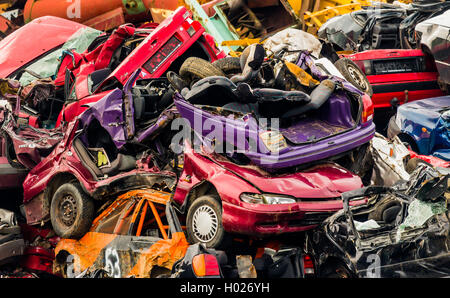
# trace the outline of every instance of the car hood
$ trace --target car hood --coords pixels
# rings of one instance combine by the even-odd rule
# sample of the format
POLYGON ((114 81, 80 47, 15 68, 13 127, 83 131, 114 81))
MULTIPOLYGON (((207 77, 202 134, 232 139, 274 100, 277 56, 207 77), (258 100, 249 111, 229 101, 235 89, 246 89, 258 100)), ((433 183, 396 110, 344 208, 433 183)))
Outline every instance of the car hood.
POLYGON ((46 16, 34 20, 9 35, 0 42, 0 77, 4 78, 7 77, 23 66, 29 63, 43 54, 62 45, 78 30, 88 26, 60 18, 50 16, 46 16))
POLYGON ((261 192, 270 193, 283 194, 293 196, 297 198, 335 198, 340 197, 341 193, 363 187, 360 177, 354 174, 337 164, 331 163, 320 164, 299 172, 279 175, 270 174, 255 166, 240 166, 230 162, 220 161, 223 166, 241 177, 258 188, 261 192))

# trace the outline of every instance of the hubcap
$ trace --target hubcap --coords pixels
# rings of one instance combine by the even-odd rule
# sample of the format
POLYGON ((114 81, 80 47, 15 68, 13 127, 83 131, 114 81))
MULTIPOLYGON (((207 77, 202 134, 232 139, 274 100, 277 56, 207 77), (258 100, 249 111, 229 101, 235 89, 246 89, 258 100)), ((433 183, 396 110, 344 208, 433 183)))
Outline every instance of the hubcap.
POLYGON ((193 216, 193 231, 196 238, 203 242, 208 242, 212 240, 215 236, 217 232, 218 226, 218 217, 215 211, 211 207, 204 205, 196 210, 193 216))
POLYGON ((360 72, 353 67, 349 65, 348 70, 350 75, 355 81, 363 90, 367 91, 367 85, 365 81, 360 72))
POLYGON ((62 199, 59 207, 60 217, 62 221, 65 225, 69 226, 73 225, 74 222, 77 214, 77 211, 76 202, 73 196, 69 194, 66 194, 62 199))

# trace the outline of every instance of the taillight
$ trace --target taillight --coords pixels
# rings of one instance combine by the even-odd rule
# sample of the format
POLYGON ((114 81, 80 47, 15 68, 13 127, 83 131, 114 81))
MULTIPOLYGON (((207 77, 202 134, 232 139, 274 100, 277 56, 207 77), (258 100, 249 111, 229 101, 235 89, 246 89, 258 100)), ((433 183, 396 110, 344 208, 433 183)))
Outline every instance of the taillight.
POLYGON ((303 264, 304 274, 312 275, 316 274, 315 273, 314 263, 313 260, 310 255, 306 254, 303 257, 303 264))
POLYGON ((220 275, 220 270, 218 262, 215 256, 213 255, 205 254, 201 254, 194 257, 192 263, 193 270, 196 276, 199 277, 219 277, 220 275))
POLYGON ((361 123, 365 123, 371 120, 373 120, 374 108, 373 103, 369 95, 365 94, 363 94, 362 98, 363 106, 363 110, 362 114, 361 123))

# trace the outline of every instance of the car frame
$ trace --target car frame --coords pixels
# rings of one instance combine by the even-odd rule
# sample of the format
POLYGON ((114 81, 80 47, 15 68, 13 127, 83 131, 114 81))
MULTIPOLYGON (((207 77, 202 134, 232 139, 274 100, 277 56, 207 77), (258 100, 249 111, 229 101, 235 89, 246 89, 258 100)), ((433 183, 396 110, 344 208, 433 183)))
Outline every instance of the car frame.
POLYGON ((344 209, 327 218, 320 227, 310 234, 309 252, 312 256, 317 267, 317 273, 318 277, 339 278, 390 278, 447 277, 450 273, 449 268, 450 258, 448 230, 449 226, 448 209, 441 207, 446 205, 443 193, 447 191, 448 170, 441 173, 428 165, 420 165, 414 172, 408 182, 391 187, 377 186, 371 186, 342 194, 344 209), (425 204, 434 210, 423 219, 414 214, 408 219, 409 215, 407 211, 414 202, 423 202, 415 205, 413 212, 420 212, 425 204), (350 207, 349 202, 367 198, 368 203, 355 207, 350 207))

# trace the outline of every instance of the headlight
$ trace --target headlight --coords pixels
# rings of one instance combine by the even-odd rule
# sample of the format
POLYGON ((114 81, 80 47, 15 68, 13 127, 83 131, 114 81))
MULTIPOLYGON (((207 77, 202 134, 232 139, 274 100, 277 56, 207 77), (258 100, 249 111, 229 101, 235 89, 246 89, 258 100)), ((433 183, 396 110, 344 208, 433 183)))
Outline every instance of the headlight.
POLYGON ((246 193, 242 193, 240 196, 241 200, 247 203, 256 204, 287 204, 296 203, 296 199, 288 196, 279 195, 275 194, 262 194, 246 193))

